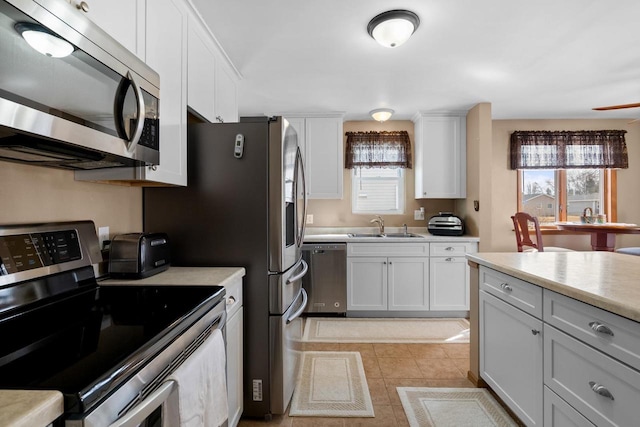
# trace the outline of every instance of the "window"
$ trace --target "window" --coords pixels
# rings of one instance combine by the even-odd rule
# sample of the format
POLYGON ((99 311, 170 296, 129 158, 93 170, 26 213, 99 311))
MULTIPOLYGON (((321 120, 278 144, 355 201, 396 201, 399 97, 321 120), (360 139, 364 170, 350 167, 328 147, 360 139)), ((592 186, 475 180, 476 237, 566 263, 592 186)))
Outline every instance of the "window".
POLYGON ((615 221, 617 217, 616 194, 616 174, 615 169, 628 168, 628 154, 623 130, 600 130, 598 131, 516 131, 511 134, 510 149, 510 157, 511 169, 518 169, 518 210, 537 216, 541 224, 551 224, 557 221, 578 221, 588 207, 593 214, 606 214, 609 221, 615 221))
POLYGON ((347 132, 347 143, 345 159, 345 168, 352 169, 352 213, 403 214, 405 205, 404 176, 403 168, 411 168, 411 154, 409 137, 407 131, 396 131, 392 132, 347 132))
POLYGON ((404 213, 405 200, 404 181, 404 176, 403 169, 399 168, 377 168, 361 169, 352 169, 352 209, 353 213, 363 213, 400 214, 404 213))
POLYGON ((560 221, 579 222, 585 208, 591 208, 593 214, 606 214, 610 222, 614 221, 617 215, 615 201, 615 171, 604 169, 526 169, 518 171, 518 211, 523 211, 537 217, 541 225, 550 225, 555 222, 560 221))

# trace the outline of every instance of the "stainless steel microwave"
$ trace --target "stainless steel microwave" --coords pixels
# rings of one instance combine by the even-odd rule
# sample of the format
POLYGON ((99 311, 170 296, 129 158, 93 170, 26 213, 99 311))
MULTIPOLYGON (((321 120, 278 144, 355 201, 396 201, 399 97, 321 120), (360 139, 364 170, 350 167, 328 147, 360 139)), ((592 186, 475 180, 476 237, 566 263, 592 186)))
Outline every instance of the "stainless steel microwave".
POLYGON ((65 0, 0 0, 0 115, 0 160, 10 161, 75 170, 84 170, 159 164, 159 76, 140 59, 121 45, 65 0))

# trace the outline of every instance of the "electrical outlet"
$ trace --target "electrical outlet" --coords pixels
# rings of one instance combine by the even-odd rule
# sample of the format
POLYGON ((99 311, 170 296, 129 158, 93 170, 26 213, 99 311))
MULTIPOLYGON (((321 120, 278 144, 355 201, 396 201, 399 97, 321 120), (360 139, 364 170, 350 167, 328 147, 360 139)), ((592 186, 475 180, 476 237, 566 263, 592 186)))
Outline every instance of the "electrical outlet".
POLYGON ((109 226, 105 226, 103 227, 99 227, 98 230, 98 235, 99 245, 100 249, 103 249, 104 245, 104 241, 109 240, 109 226))
POLYGON ((424 220, 425 218, 424 214, 424 210, 414 210, 414 220, 424 220))
POLYGON ((306 217, 306 223, 309 225, 313 224, 314 220, 313 214, 308 214, 306 217))

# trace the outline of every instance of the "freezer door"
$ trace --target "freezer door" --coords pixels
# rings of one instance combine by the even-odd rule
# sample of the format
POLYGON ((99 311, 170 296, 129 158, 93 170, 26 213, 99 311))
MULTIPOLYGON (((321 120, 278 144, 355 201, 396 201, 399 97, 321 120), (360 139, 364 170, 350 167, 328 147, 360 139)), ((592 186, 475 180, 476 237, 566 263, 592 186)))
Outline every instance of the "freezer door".
POLYGON ((294 302, 282 316, 270 316, 270 341, 272 359, 270 371, 271 371, 270 392, 271 397, 270 408, 272 414, 284 414, 291 399, 295 386, 301 358, 302 348, 303 321, 300 316, 306 307, 307 297, 304 289, 300 288, 299 292, 294 302))

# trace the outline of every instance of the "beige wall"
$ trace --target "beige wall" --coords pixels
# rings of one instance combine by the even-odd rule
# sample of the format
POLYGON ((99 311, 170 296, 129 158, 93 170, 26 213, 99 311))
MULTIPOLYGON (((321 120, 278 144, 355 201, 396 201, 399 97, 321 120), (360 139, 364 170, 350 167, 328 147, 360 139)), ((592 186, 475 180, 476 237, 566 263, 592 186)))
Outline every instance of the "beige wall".
POLYGON ((75 181, 73 172, 42 167, 30 166, 0 161, 0 199, 2 206, 0 210, 0 224, 29 223, 76 220, 94 220, 96 227, 109 226, 111 235, 129 232, 142 231, 142 189, 138 188, 75 181))
MULTIPOLYGON (((640 122, 630 124, 628 119, 620 120, 494 120, 492 124, 493 140, 493 161, 491 167, 491 191, 493 199, 491 203, 492 231, 489 245, 484 247, 483 251, 515 251, 515 239, 510 217, 517 209, 516 193, 517 181, 516 171, 508 169, 509 142, 510 134, 516 130, 581 130, 622 129, 627 130, 626 139, 629 156, 629 169, 617 171, 618 185, 618 222, 640 223, 640 191, 638 185, 640 181, 640 122)), ((589 236, 568 235, 560 236, 544 235, 544 241, 546 246, 558 246, 581 250, 590 250, 589 236)), ((616 246, 640 246, 640 236, 620 235, 616 237, 616 246)))
POLYGON ((492 202, 491 182, 492 178, 491 169, 493 151, 491 111, 491 103, 482 103, 477 105, 468 112, 466 123, 467 136, 466 146, 467 168, 466 184, 467 188, 467 198, 455 202, 459 215, 465 220, 466 234, 480 237, 480 251, 484 251, 491 240, 492 226, 490 213, 492 202), (475 210, 473 201, 479 202, 479 211, 475 210))
MULTIPOLYGON (((371 227, 370 221, 374 214, 353 214, 351 207, 351 170, 344 169, 344 185, 343 200, 309 200, 308 207, 308 213, 314 215, 314 223, 309 227, 371 227)), ((405 172, 405 213, 401 215, 383 215, 385 226, 398 227, 405 223, 410 227, 425 227, 429 217, 436 214, 440 211, 453 211, 455 207, 454 201, 446 200, 414 199, 414 173, 412 169, 405 172), (423 206, 426 212, 424 221, 414 220, 413 211, 418 209, 423 206)), ((344 123, 344 132, 354 131, 399 131, 406 130, 409 134, 412 146, 412 155, 414 155, 414 125, 412 121, 389 121, 382 123, 372 121, 353 121, 344 123)), ((346 136, 344 141, 346 145, 346 136)))

